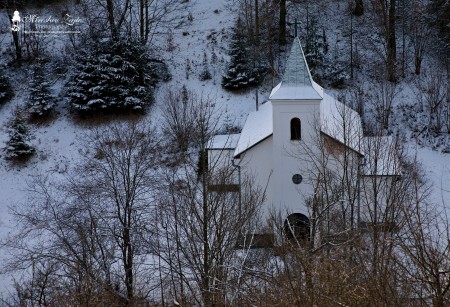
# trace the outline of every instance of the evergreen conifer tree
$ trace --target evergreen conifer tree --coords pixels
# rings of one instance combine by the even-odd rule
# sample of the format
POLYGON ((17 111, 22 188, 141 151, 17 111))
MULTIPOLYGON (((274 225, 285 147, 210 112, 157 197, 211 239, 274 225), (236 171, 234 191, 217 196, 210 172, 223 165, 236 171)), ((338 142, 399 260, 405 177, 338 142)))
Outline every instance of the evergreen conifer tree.
POLYGON ((14 93, 11 87, 11 85, 8 78, 5 76, 3 71, 1 69, 0 72, 0 105, 4 104, 12 98, 14 93))
POLYGON ((328 52, 328 45, 324 28, 320 30, 316 16, 312 16, 308 23, 307 32, 304 40, 306 44, 304 49, 307 62, 313 76, 316 81, 323 82, 328 82, 333 87, 342 87, 349 77, 344 65, 336 58, 336 55, 330 59, 331 56, 328 52))
POLYGON ((313 16, 310 20, 308 25, 308 29, 306 39, 305 57, 307 61, 308 65, 312 72, 314 74, 318 75, 323 66, 325 54, 325 39, 322 33, 320 33, 317 23, 317 18, 313 16))
POLYGON ((70 104, 75 110, 84 113, 89 113, 100 111, 142 110, 152 102, 153 89, 157 81, 169 79, 165 65, 160 61, 151 59, 144 45, 131 39, 123 39, 115 41, 107 40, 95 43, 81 51, 76 58, 77 62, 74 76, 69 83, 68 95, 70 104))
POLYGON ((203 63, 203 68, 201 73, 200 74, 200 79, 201 81, 210 80, 212 77, 210 72, 209 71, 208 62, 208 58, 206 52, 204 52, 203 63))
POLYGON ((16 110, 13 118, 10 123, 10 126, 8 127, 9 139, 7 142, 6 151, 6 157, 9 159, 16 159, 25 158, 29 157, 35 153, 35 148, 28 143, 30 137, 30 133, 28 128, 25 123, 24 119, 18 110, 16 110))
MULTIPOLYGON (((235 26, 232 30, 233 31, 230 44, 230 57, 231 57, 226 74, 222 77, 222 85, 225 89, 232 90, 237 90, 252 87, 257 85, 262 81, 264 73, 266 69, 263 65, 257 64, 251 56, 249 50, 249 45, 243 29, 244 29, 241 19, 239 17, 235 26)), ((261 64, 261 61, 257 62, 261 64)))
POLYGON ((44 68, 44 63, 38 63, 34 69, 33 74, 33 80, 32 80, 30 93, 27 105, 29 113, 33 116, 42 117, 48 115, 54 108, 56 104, 55 98, 51 93, 49 81, 45 79, 44 68))

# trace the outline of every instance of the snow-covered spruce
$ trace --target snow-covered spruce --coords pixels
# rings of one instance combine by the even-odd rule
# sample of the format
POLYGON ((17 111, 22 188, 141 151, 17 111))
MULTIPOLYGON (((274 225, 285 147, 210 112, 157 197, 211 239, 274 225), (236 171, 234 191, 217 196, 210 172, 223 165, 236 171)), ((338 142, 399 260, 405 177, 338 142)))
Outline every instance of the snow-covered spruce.
POLYGON ((211 72, 210 74, 208 63, 208 58, 206 52, 204 52, 203 58, 203 62, 202 67, 203 65, 202 71, 199 76, 200 81, 204 81, 212 79, 211 72))
POLYGON ((27 158, 31 156, 35 153, 35 148, 28 143, 30 139, 30 132, 28 128, 25 123, 25 121, 21 114, 20 110, 16 110, 14 114, 14 118, 10 121, 8 129, 9 136, 9 140, 7 141, 5 150, 7 159, 20 159, 27 158))
POLYGON ((9 80, 6 76, 2 70, 0 70, 0 105, 1 105, 9 101, 14 95, 13 91, 10 84, 9 80))
POLYGON ((142 111, 153 102, 153 90, 156 82, 169 79, 165 64, 160 61, 151 59, 145 47, 138 42, 131 39, 123 39, 117 41, 105 40, 93 43, 80 51, 76 58, 76 64, 74 76, 69 82, 68 96, 71 107, 75 110, 86 114, 100 111, 109 112, 136 110, 142 111))
POLYGON ((222 85, 225 89, 232 90, 238 90, 253 87, 259 85, 263 79, 266 71, 266 68, 256 61, 252 60, 249 50, 249 45, 247 42, 247 37, 244 32, 242 22, 240 18, 238 18, 235 26, 232 30, 232 34, 229 51, 231 59, 226 72, 222 79, 222 85))
POLYGON ((53 110, 56 105, 55 97, 51 94, 50 83, 46 80, 44 70, 45 68, 44 63, 38 63, 34 68, 33 73, 33 77, 30 88, 30 92, 27 104, 28 111, 31 116, 38 117, 43 117, 48 115, 53 110))

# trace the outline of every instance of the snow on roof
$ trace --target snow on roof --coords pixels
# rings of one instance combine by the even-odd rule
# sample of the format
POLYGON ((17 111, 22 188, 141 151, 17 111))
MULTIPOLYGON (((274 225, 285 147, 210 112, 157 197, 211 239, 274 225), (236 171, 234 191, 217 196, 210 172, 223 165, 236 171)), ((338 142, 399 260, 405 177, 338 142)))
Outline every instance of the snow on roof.
POLYGON ((248 116, 242 131, 236 148, 234 154, 235 157, 239 156, 240 154, 254 146, 261 141, 273 134, 273 126, 272 105, 270 101, 268 101, 260 107, 259 111, 252 112, 248 116))
POLYGON ((207 149, 235 149, 237 144, 240 137, 240 134, 227 134, 223 135, 216 135, 211 138, 209 142, 208 141, 207 149))
POLYGON ((269 98, 272 100, 321 100, 323 97, 323 90, 318 84, 313 81, 313 86, 296 86, 298 87, 290 86, 285 86, 282 81, 278 86, 273 89, 271 94, 269 98))
MULTIPOLYGON (((363 174, 367 176, 371 175, 386 176, 399 175, 399 163, 395 149, 395 143, 392 137, 363 137, 363 131, 359 114, 355 111, 341 103, 329 95, 325 94, 320 106, 321 131, 346 146, 365 156, 365 162, 363 174)), ((246 121, 241 134, 221 135, 217 135, 212 138, 207 149, 235 149, 234 154, 234 158, 238 156, 273 134, 273 126, 272 105, 270 101, 261 106, 260 110, 250 113, 246 121)))
POLYGON ((364 154, 361 142, 362 144, 363 131, 360 117, 357 112, 346 106, 327 94, 324 94, 324 97, 320 104, 320 109, 321 131, 332 138, 349 147, 359 153, 364 154))
MULTIPOLYGON (((320 107, 321 131, 336 140, 356 151, 363 154, 363 149, 361 143, 363 133, 360 116, 357 112, 339 102, 329 95, 324 94, 324 98, 321 102, 320 107)), ((272 105, 270 101, 261 106, 259 111, 250 113, 242 131, 234 154, 235 157, 252 147, 269 136, 273 133, 273 126, 272 105)))
POLYGON ((363 144, 364 150, 367 154, 365 157, 365 162, 363 170, 363 175, 370 176, 391 176, 400 175, 400 165, 396 150, 396 143, 393 137, 389 136, 379 136, 375 137, 363 137, 363 144))
MULTIPOLYGON (((321 131, 339 142, 361 154, 364 155, 362 143, 363 131, 359 114, 355 111, 341 103, 329 95, 325 94, 322 87, 313 81, 300 42, 297 36, 294 40, 289 57, 286 64, 286 70, 283 77, 283 81, 274 88, 270 96, 270 100, 321 100, 320 107, 320 111, 321 131)), ((234 155, 236 157, 263 140, 273 133, 272 101, 261 106, 260 111, 249 114, 237 144, 234 155)))
POLYGON ((292 45, 290 54, 286 64, 286 69, 284 73, 282 81, 278 86, 274 88, 270 96, 270 99, 280 100, 303 99, 312 99, 310 100, 322 99, 323 95, 323 88, 313 81, 311 74, 298 37, 296 37, 292 45))
POLYGON ((300 41, 298 37, 296 37, 293 42, 291 49, 291 51, 286 63, 286 69, 283 76, 283 81, 286 85, 295 86, 312 86, 312 79, 308 65, 302 49, 300 41))

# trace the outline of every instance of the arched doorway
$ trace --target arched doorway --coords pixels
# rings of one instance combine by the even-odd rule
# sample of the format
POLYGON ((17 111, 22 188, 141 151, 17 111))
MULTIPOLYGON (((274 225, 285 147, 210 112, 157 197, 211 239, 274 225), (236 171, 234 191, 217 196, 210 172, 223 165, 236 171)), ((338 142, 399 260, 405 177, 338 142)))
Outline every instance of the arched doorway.
POLYGON ((286 219, 284 223, 284 230, 286 235, 289 240, 296 238, 299 242, 309 241, 310 235, 310 222, 307 216, 303 214, 299 213, 294 213, 289 215, 286 219))

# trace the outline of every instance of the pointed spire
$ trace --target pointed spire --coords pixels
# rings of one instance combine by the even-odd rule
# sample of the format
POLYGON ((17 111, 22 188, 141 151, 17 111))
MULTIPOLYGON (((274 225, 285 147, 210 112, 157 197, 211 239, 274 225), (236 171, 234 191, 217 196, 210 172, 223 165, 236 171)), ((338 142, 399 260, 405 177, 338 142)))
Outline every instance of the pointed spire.
POLYGON ((296 37, 293 42, 290 54, 286 63, 286 68, 281 83, 273 89, 269 99, 273 100, 321 100, 323 97, 323 88, 318 85, 312 78, 309 68, 298 37, 296 37))
POLYGON ((282 80, 284 85, 293 86, 312 86, 312 79, 301 45, 300 41, 298 37, 296 37, 293 42, 290 55, 286 63, 286 69, 282 80))

